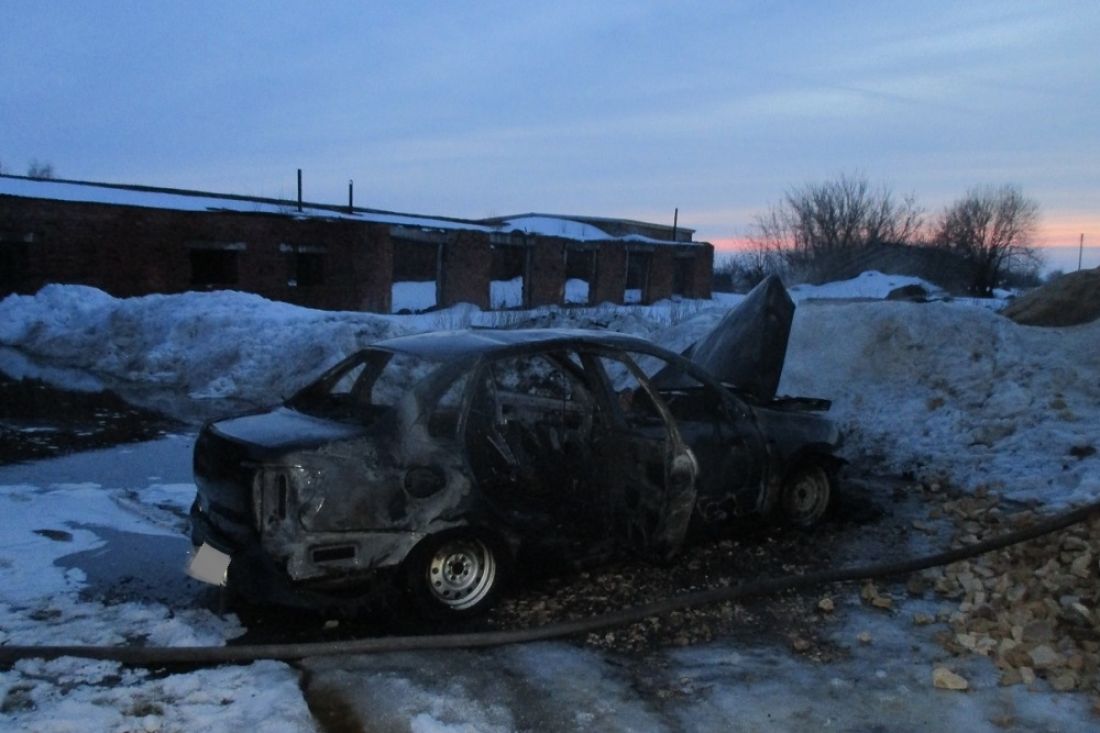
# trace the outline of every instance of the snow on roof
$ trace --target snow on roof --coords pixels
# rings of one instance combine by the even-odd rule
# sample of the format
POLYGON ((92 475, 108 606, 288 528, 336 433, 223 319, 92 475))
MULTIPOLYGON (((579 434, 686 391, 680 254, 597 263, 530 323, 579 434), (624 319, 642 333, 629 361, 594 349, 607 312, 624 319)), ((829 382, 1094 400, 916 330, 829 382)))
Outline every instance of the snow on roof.
POLYGON ((355 207, 349 212, 347 207, 304 202, 300 212, 296 201, 144 186, 50 179, 38 179, 0 174, 0 195, 61 201, 128 206, 184 211, 219 211, 274 214, 304 218, 344 219, 431 230, 469 230, 490 233, 507 233, 515 231, 587 241, 606 240, 664 242, 637 235, 613 236, 595 226, 568 218, 549 215, 523 215, 510 220, 495 219, 479 222, 457 218, 420 215, 355 207))
POLYGON ((345 207, 304 202, 300 212, 295 201, 140 186, 46 179, 36 179, 0 175, 0 196, 5 195, 52 200, 142 207, 183 211, 221 211, 277 214, 306 218, 346 219, 429 229, 458 229, 491 232, 492 228, 470 221, 440 217, 431 217, 359 208, 349 213, 345 207))
MULTIPOLYGON (((671 237, 672 228, 665 225, 626 219, 615 218, 534 213, 522 214, 481 220, 482 223, 503 227, 505 231, 522 231, 530 234, 563 237, 585 241, 596 240, 611 240, 665 243, 698 244, 692 241, 676 242, 671 237), (668 230, 671 235, 666 238, 657 238, 636 234, 614 236, 599 225, 602 223, 619 226, 627 225, 641 229, 658 230, 668 230)), ((693 233, 693 229, 678 227, 680 232, 693 233)))

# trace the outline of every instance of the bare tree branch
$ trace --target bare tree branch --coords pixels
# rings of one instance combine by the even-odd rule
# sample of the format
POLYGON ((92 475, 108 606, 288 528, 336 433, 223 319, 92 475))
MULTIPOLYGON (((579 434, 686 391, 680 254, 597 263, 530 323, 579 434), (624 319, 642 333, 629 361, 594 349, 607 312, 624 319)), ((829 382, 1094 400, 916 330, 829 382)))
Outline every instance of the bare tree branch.
POLYGON ((1018 185, 1006 185, 995 187, 987 185, 972 188, 961 198, 946 208, 937 223, 934 240, 937 245, 958 253, 971 266, 971 290, 978 295, 989 295, 1011 270, 1033 268, 1038 261, 1038 254, 1030 243, 1038 224, 1039 207, 1037 202, 1024 196, 1018 185))

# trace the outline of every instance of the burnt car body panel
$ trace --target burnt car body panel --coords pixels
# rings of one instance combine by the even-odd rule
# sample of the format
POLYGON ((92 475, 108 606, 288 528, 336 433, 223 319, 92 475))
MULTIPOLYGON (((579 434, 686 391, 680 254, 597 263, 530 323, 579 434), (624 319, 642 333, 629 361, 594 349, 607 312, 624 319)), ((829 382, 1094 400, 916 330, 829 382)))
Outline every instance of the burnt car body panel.
MULTIPOLYGON (((424 539, 462 530, 473 531, 513 557, 526 553, 575 558, 626 550, 657 558, 677 553, 692 530, 725 525, 734 516, 771 511, 787 466, 811 453, 830 459, 839 444, 839 433, 829 419, 806 410, 827 407, 827 403, 773 400, 793 310, 782 286, 766 282, 746 299, 741 318, 764 318, 767 328, 740 328, 738 338, 704 338, 688 359, 634 337, 609 332, 557 329, 440 332, 388 339, 350 356, 279 407, 205 425, 196 443, 194 466, 198 494, 193 510, 192 543, 210 545, 231 556, 229 583, 281 601, 315 606, 330 593, 363 587, 380 574, 401 566, 424 539), (735 366, 744 353, 757 368, 749 380, 735 366), (748 380, 749 390, 728 383, 731 376, 748 380)), ((714 331, 729 331, 728 316, 714 331)))

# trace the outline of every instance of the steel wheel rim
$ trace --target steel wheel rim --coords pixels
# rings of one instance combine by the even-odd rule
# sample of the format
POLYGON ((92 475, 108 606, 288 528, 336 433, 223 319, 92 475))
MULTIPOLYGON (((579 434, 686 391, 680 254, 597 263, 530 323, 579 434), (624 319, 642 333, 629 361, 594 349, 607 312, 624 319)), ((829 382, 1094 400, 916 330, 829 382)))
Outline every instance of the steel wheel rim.
POLYGON ((789 487, 785 495, 785 502, 787 513, 794 521, 801 523, 812 522, 822 515, 827 507, 829 499, 829 482, 827 477, 821 469, 817 468, 812 470, 801 472, 789 487))
POLYGON ((428 587, 434 599, 443 605, 454 610, 464 610, 476 605, 488 596, 494 584, 496 573, 496 559, 485 543, 476 539, 449 540, 438 547, 431 557, 427 571, 428 587))

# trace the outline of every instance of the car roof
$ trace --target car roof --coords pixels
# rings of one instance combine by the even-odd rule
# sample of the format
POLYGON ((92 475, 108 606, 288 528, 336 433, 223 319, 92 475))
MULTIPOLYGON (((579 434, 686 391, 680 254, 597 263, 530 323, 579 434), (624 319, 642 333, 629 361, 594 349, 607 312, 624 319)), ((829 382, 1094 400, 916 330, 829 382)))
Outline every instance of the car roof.
POLYGON ((465 330, 431 332, 387 339, 372 344, 371 348, 375 348, 429 358, 454 358, 511 351, 525 351, 529 346, 536 350, 556 346, 598 345, 660 354, 669 352, 643 339, 615 332, 584 329, 469 329, 465 330))

